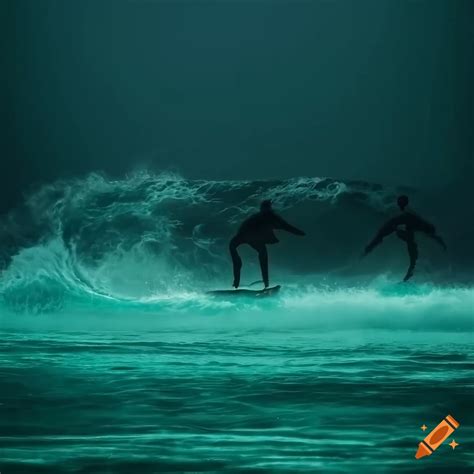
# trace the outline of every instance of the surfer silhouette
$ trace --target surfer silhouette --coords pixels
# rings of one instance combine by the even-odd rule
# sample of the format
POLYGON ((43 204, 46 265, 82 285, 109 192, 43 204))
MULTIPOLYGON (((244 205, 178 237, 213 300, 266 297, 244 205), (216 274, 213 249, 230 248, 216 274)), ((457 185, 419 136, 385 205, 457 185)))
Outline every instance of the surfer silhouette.
POLYGON ((238 288, 240 284, 240 278, 242 261, 237 251, 238 246, 245 244, 249 245, 258 252, 259 262, 263 281, 266 289, 269 285, 268 260, 268 255, 266 245, 280 242, 274 233, 274 229, 281 229, 296 235, 305 236, 304 232, 289 224, 282 218, 273 211, 271 200, 264 200, 260 206, 260 211, 247 218, 241 225, 236 235, 231 239, 229 247, 233 265, 233 277, 234 275, 233 287, 238 288))
POLYGON ((400 195, 397 200, 397 204, 402 212, 384 223, 370 243, 366 247, 363 254, 365 256, 381 243, 385 237, 395 232, 399 239, 403 240, 406 244, 410 261, 408 269, 403 281, 407 281, 413 276, 418 256, 418 247, 415 238, 415 232, 422 232, 440 244, 444 250, 447 250, 446 244, 440 236, 436 234, 435 226, 422 218, 414 212, 407 209, 409 198, 405 195, 400 195))

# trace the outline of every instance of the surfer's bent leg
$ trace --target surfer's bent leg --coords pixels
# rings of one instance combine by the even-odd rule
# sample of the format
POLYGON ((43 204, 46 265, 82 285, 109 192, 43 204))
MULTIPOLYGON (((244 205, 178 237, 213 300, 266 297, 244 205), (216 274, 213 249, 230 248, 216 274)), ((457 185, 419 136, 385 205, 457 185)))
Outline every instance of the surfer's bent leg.
POLYGON ((233 278, 234 276, 233 287, 238 288, 240 284, 240 278, 242 263, 242 261, 237 251, 237 247, 241 244, 240 240, 238 238, 234 237, 230 242, 229 246, 229 250, 231 255, 233 267, 233 278))
POLYGON ((407 249, 409 256, 410 262, 409 267, 403 281, 408 281, 413 275, 417 260, 418 256, 418 249, 415 240, 414 236, 414 232, 410 230, 402 230, 400 229, 396 231, 397 236, 407 244, 407 249))
POLYGON ((403 281, 408 281, 413 275, 418 256, 418 250, 417 245, 414 239, 412 239, 407 241, 407 248, 410 260, 410 264, 407 272, 405 276, 403 281))
POLYGON ((268 254, 267 249, 265 244, 254 244, 250 246, 252 246, 258 253, 262 277, 264 284, 265 288, 269 287, 269 283, 268 260, 268 254))

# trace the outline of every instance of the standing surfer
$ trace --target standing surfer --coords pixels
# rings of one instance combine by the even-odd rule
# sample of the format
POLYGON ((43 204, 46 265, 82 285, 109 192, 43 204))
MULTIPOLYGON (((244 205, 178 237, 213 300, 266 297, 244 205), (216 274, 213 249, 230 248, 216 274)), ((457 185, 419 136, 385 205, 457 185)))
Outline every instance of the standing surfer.
POLYGON ((304 232, 289 224, 282 218, 273 211, 271 200, 264 200, 260 206, 260 211, 247 218, 241 225, 236 235, 231 239, 229 247, 233 265, 234 287, 238 288, 240 284, 240 277, 242 261, 237 251, 238 246, 242 244, 247 244, 257 251, 263 280, 266 289, 269 285, 268 264, 268 255, 266 245, 280 242, 274 234, 274 229, 281 229, 296 235, 305 236, 304 232))
POLYGON ((396 231, 397 237, 406 242, 410 262, 408 270, 403 281, 407 281, 413 276, 414 270, 418 256, 418 248, 415 239, 415 232, 423 232, 441 245, 445 251, 447 249, 446 244, 440 236, 436 234, 435 226, 422 218, 412 211, 407 209, 409 201, 407 195, 400 195, 397 200, 397 204, 402 212, 398 215, 388 220, 380 229, 374 238, 366 247, 363 256, 365 256, 381 243, 385 237, 396 231))

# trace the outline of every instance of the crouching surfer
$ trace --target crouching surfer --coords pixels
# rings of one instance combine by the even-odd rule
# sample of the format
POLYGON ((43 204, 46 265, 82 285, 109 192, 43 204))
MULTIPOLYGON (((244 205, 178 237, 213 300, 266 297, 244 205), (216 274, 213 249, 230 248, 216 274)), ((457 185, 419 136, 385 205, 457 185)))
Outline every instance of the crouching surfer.
POLYGON ((435 226, 422 218, 412 211, 407 209, 409 200, 407 196, 403 195, 398 197, 397 203, 401 211, 401 213, 385 222, 373 239, 366 247, 363 256, 367 255, 377 246, 381 243, 385 237, 395 232, 399 239, 406 243, 410 262, 408 269, 403 281, 409 280, 413 275, 418 256, 418 247, 415 238, 415 232, 422 232, 434 240, 443 247, 444 250, 448 250, 443 240, 436 232, 435 226))
POLYGON ((289 224, 282 218, 273 211, 271 200, 266 200, 261 203, 259 212, 254 214, 245 220, 241 225, 236 235, 231 239, 229 247, 233 265, 233 277, 234 275, 233 287, 238 288, 240 284, 240 280, 242 261, 237 251, 238 247, 243 244, 247 244, 257 251, 263 280, 266 289, 269 285, 268 260, 268 255, 266 245, 280 242, 274 234, 274 229, 281 229, 296 235, 305 236, 304 232, 289 224))

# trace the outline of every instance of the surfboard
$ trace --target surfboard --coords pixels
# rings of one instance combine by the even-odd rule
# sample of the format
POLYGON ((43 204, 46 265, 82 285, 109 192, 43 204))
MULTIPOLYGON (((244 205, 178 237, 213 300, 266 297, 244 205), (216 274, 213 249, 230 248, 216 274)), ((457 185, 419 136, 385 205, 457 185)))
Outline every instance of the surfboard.
POLYGON ((276 295, 279 291, 282 285, 277 285, 266 289, 256 290, 245 289, 223 290, 219 290, 209 291, 206 293, 213 296, 230 297, 254 297, 258 298, 271 296, 276 295))

